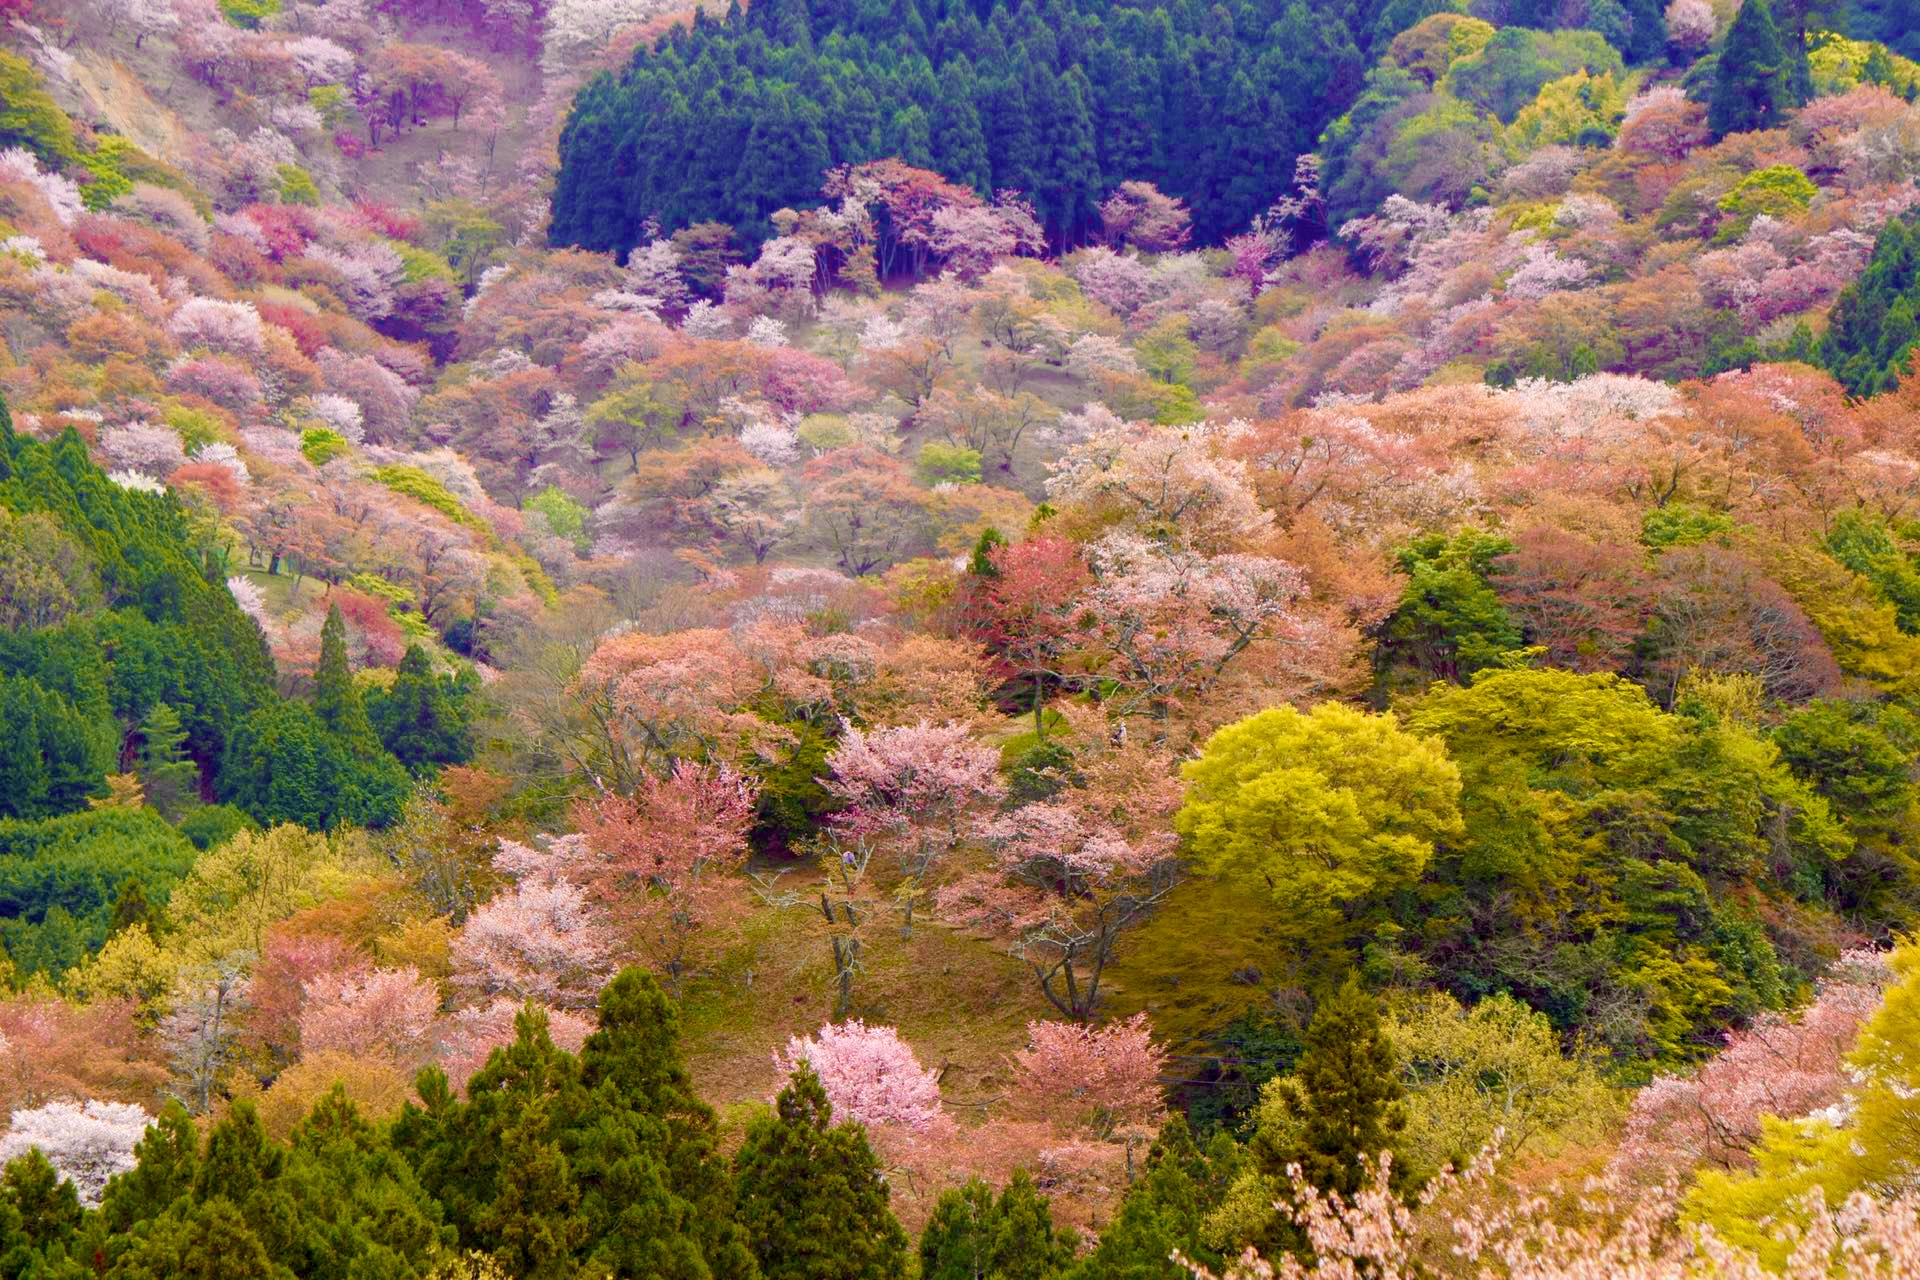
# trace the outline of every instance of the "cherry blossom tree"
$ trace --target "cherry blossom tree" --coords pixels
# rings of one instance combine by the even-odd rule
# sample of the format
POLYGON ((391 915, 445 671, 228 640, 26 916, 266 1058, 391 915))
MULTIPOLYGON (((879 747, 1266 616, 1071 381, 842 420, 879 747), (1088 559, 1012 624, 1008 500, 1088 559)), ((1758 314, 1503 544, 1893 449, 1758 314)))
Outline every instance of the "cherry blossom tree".
POLYGON ((1846 1059, 1862 1024, 1877 1010, 1890 973, 1884 953, 1847 952, 1822 984, 1815 1000, 1799 1013, 1763 1013, 1749 1027, 1728 1033, 1726 1047, 1689 1075, 1661 1075, 1635 1095, 1627 1130, 1613 1168, 1621 1175, 1649 1180, 1707 1163, 1720 1168, 1746 1167, 1766 1116, 1795 1119, 1842 1101, 1851 1085, 1846 1059))
POLYGON ((937 1134, 952 1129, 952 1123, 941 1108, 939 1073, 922 1067, 911 1046, 899 1038, 896 1028, 853 1020, 823 1027, 813 1036, 790 1038, 785 1054, 774 1054, 775 1065, 783 1079, 803 1065, 809 1066, 819 1078, 833 1109, 836 1122, 852 1121, 871 1126, 894 1126, 918 1134, 937 1134))
POLYGON ((1069 539, 1045 535, 995 548, 989 558, 993 573, 981 587, 981 631, 989 647, 1014 675, 1030 681, 1035 734, 1045 737, 1044 707, 1050 682, 1060 681, 1064 674, 1064 660, 1077 646, 1081 617, 1081 593, 1092 581, 1080 547, 1069 539))
POLYGON ((1005 790, 999 775, 999 752, 973 741, 966 725, 920 723, 869 732, 848 724, 827 763, 830 773, 820 781, 844 807, 829 818, 833 829, 847 839, 876 841, 891 849, 904 878, 897 892, 904 919, 904 931, 910 934, 925 880, 938 862, 966 840, 972 820, 999 801, 1005 790))
POLYGON ((225 301, 197 296, 181 304, 168 321, 168 331, 184 349, 202 348, 243 357, 256 357, 264 353, 265 333, 259 313, 251 303, 225 301))
POLYGON ((62 1177, 72 1182, 83 1207, 96 1207, 109 1179, 136 1166, 135 1148, 154 1118, 143 1108, 134 1104, 90 1099, 82 1103, 64 1099, 12 1113, 8 1130, 0 1136, 0 1164, 4 1164, 32 1150, 40 1150, 62 1177))
POLYGON ((641 946, 677 991, 693 967, 695 941, 718 917, 728 892, 723 875, 743 865, 750 851, 746 839, 755 817, 758 784, 725 765, 709 766, 679 760, 667 776, 645 775, 632 796, 607 793, 575 806, 574 819, 594 856, 584 870, 593 888, 617 905, 619 917, 636 931, 641 946))
POLYGON ((1126 244, 1146 253, 1164 253, 1177 251, 1185 245, 1191 232, 1191 216, 1183 200, 1162 194, 1151 182, 1128 181, 1121 184, 1099 207, 1103 228, 1110 243, 1126 244))
POLYGON ((1095 581, 1083 597, 1094 624, 1088 667, 1116 686, 1108 701, 1116 716, 1150 715, 1165 724, 1179 707, 1205 695, 1238 657, 1255 644, 1285 637, 1306 587, 1299 571, 1282 560, 1252 555, 1201 556, 1189 550, 1163 548, 1131 534, 1109 533, 1088 550, 1095 581))
POLYGON ((562 877, 528 879, 496 895, 474 911, 452 942, 453 982, 457 989, 484 998, 500 995, 574 1008, 590 1006, 597 992, 617 966, 611 933, 582 890, 562 877))
POLYGON ((411 967, 375 969, 362 974, 329 973, 307 982, 299 1023, 300 1044, 304 1053, 334 1051, 384 1054, 402 1064, 423 1055, 440 1002, 438 990, 411 967))
POLYGON ((1079 1130, 1103 1139, 1124 1133, 1137 1137, 1151 1135, 1166 1111, 1161 1079, 1166 1069, 1166 1053, 1153 1043, 1145 1013, 1101 1028, 1078 1023, 1029 1022, 1027 1046, 1013 1055, 1015 1105, 1070 1130, 1079 1130))

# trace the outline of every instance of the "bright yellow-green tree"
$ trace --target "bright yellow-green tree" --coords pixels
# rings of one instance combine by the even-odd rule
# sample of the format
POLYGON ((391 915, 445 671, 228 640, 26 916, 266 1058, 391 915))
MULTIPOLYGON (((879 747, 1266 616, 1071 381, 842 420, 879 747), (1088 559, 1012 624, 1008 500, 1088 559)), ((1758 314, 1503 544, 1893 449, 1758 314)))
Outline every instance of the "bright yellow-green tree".
POLYGON ((1221 729, 1209 739, 1200 757, 1183 767, 1190 791, 1175 823, 1202 871, 1265 886, 1293 938, 1302 944, 1344 944, 1390 893, 1417 883, 1434 856, 1435 842, 1460 836, 1460 774, 1437 742, 1407 733, 1392 714, 1371 714, 1339 703, 1324 703, 1304 713, 1289 707, 1273 707, 1221 729))

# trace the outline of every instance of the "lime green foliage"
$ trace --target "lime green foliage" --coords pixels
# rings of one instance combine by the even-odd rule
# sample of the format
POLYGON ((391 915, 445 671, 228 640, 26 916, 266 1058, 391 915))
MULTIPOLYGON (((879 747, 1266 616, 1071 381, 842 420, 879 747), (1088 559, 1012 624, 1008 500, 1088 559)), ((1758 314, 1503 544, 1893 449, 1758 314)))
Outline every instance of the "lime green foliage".
POLYGON ((1808 57, 1814 89, 1818 96, 1838 95, 1862 84, 1878 84, 1903 97, 1909 97, 1920 84, 1920 64, 1889 50, 1885 45, 1869 41, 1848 39, 1833 32, 1810 32, 1808 57))
POLYGON ((40 76, 30 63, 10 52, 0 51, 0 149, 21 145, 34 152, 45 165, 56 168, 79 162, 81 152, 71 120, 45 90, 40 76))
POLYGON ((438 480, 420 468, 403 463, 393 463, 374 468, 370 474, 375 481, 395 492, 429 506, 457 523, 470 528, 485 528, 484 522, 464 507, 456 496, 438 480))
POLYGON ((1648 510, 1642 519, 1641 543, 1652 550, 1689 546, 1712 540, 1722 542, 1733 527, 1733 520, 1727 515, 1682 503, 1675 503, 1648 510))
POLYGON ((1791 1244, 1781 1224, 1804 1220, 1804 1197, 1818 1190, 1828 1205, 1838 1205, 1856 1190, 1878 1191, 1911 1182, 1920 1130, 1920 1012, 1920 946, 1909 941, 1892 952, 1894 979, 1878 1012, 1867 1023, 1848 1061, 1854 1076, 1850 1111, 1839 1121, 1826 1112, 1798 1120, 1766 1119, 1751 1172, 1704 1171, 1686 1203, 1687 1218, 1711 1225, 1725 1239, 1756 1252, 1774 1266, 1784 1265, 1791 1244))
POLYGON ((1756 218, 1762 215, 1783 219, 1805 213, 1818 193, 1818 188, 1804 173, 1790 165, 1774 165, 1748 174, 1718 202, 1718 209, 1730 216, 1716 237, 1722 241, 1737 239, 1756 218))
POLYGON ((1395 670, 1408 668, 1419 676, 1458 679, 1501 661, 1521 648, 1522 636, 1489 584, 1499 559, 1514 549, 1504 537, 1467 527, 1451 536, 1435 533, 1418 537, 1397 553, 1398 568, 1409 578, 1399 606, 1385 625, 1378 658, 1384 682, 1390 687, 1405 680, 1395 670))
POLYGON ((981 456, 979 450, 963 445, 952 444, 942 441, 928 441, 921 449, 916 460, 916 473, 921 482, 929 487, 943 483, 962 484, 980 483, 981 477, 981 456))
POLYGON ((1284 933, 1316 951, 1341 945, 1379 914, 1388 896, 1417 883, 1433 857, 1435 841, 1461 835, 1459 773, 1438 743, 1405 732, 1393 715, 1373 715, 1338 703, 1323 703, 1304 714, 1290 707, 1271 708, 1220 730, 1209 739, 1200 757, 1182 767, 1190 791, 1174 822, 1201 869, 1265 891, 1284 919, 1284 933))
POLYGON ((108 807, 34 822, 0 821, 0 900, 8 904, 0 935, 18 980, 40 972, 55 978, 106 942, 116 902, 128 886, 137 885, 148 902, 164 903, 172 887, 192 867, 196 850, 151 808, 108 807))
POLYGON ((1899 629, 1910 634, 1920 633, 1920 571, 1912 554, 1898 543, 1884 520, 1860 510, 1846 510, 1834 519, 1824 542, 1829 555, 1871 583, 1880 597, 1894 606, 1899 629))
POLYGON ((282 164, 277 167, 276 193, 282 203, 311 206, 317 206, 320 202, 320 193, 311 175, 303 168, 294 164, 282 164))
POLYGON ((337 130, 349 121, 352 109, 345 87, 337 84, 324 84, 311 87, 308 91, 308 102, 320 115, 325 128, 337 130))
POLYGON ((1460 1169, 1500 1134, 1502 1155, 1510 1156, 1548 1145, 1560 1133, 1593 1131, 1616 1107, 1615 1092, 1604 1080, 1598 1064, 1580 1043, 1571 1054, 1563 1053, 1561 1037, 1547 1018, 1502 992, 1467 1008, 1441 992, 1411 997, 1391 1009, 1385 1025, 1410 1096, 1409 1121, 1400 1145, 1416 1178, 1428 1178, 1448 1163, 1460 1169))
POLYGON ((1192 376, 1198 350, 1188 335, 1186 321, 1180 316, 1169 316, 1135 339, 1134 351, 1142 369, 1160 381, 1185 385, 1192 376))
POLYGON ((1302 344, 1288 337, 1279 325, 1270 325, 1255 332, 1248 343, 1244 361, 1245 365, 1281 364, 1300 350, 1302 344))
POLYGON ((556 487, 551 486, 525 500, 524 509, 540 516, 554 535, 569 541, 584 552, 588 544, 586 532, 587 508, 556 487))
POLYGON ((128 162, 140 153, 133 143, 123 136, 111 134, 100 137, 93 151, 79 156, 77 165, 89 175, 90 181, 82 188, 83 203, 91 210, 104 209, 116 199, 132 190, 135 182, 125 171, 128 162))
POLYGON ((1693 685, 1682 691, 1683 715, 1660 710, 1640 688, 1611 675, 1513 669, 1482 671, 1467 689, 1437 685, 1407 709, 1408 731, 1442 736, 1464 779, 1464 840, 1451 844, 1434 866, 1435 887, 1408 933, 1417 949, 1477 947, 1470 939, 1500 937, 1511 953, 1467 962, 1478 974, 1468 986, 1522 993, 1561 1027, 1586 1025, 1612 1048, 1630 1057, 1685 1059, 1711 1046, 1716 1027, 1785 1000, 1793 984, 1761 931, 1733 908, 1724 888, 1747 884, 1818 900, 1824 882, 1852 853, 1853 840, 1827 802, 1785 768, 1778 748, 1737 712, 1757 700, 1693 685), (1588 1015, 1595 985, 1632 992, 1647 1011, 1636 1023, 1597 1025, 1588 1015))
POLYGON ((426 213, 426 223, 455 274, 464 283, 470 285, 475 282, 493 254, 506 240, 505 229, 478 205, 466 200, 447 200, 430 205, 426 213))
POLYGON ((345 436, 330 428, 319 427, 303 430, 300 440, 300 451, 314 466, 322 466, 335 458, 351 452, 353 445, 345 436))
POLYGON ((372 572, 361 572, 349 579, 346 584, 353 589, 386 602, 390 610, 409 608, 415 603, 416 593, 412 587, 393 581, 372 572))
POLYGON ((250 29, 257 28, 264 19, 278 15, 282 9, 282 0, 219 0, 220 9, 229 21, 238 26, 250 29))
POLYGON ((1478 53, 1455 62, 1440 86, 1460 101, 1510 123, 1550 83, 1580 71, 1617 80, 1625 73, 1621 58, 1599 35, 1591 31, 1537 31, 1515 26, 1500 29, 1478 53))
POLYGON ((1523 155, 1545 145, 1611 139, 1624 115, 1626 95, 1612 74, 1591 75, 1582 69, 1543 86, 1535 100, 1520 111, 1505 137, 1512 154, 1523 155))
POLYGON ((437 254, 404 241, 384 240, 384 244, 400 255, 403 265, 402 277, 405 282, 411 284, 430 279, 453 281, 455 276, 447 261, 437 254))
POLYGON ((184 447, 190 452, 208 444, 222 441, 226 438, 218 420, 211 412, 176 404, 167 406, 163 414, 163 422, 180 436, 184 447))
MULTIPOLYGON (((1416 172, 1427 166, 1437 147, 1461 148, 1464 143, 1483 159, 1490 156, 1499 133, 1496 121, 1472 105, 1452 98, 1438 97, 1429 108, 1404 120, 1395 131, 1386 158, 1385 171, 1396 185, 1406 187, 1411 196, 1424 197, 1439 193, 1447 184, 1422 183, 1416 179, 1416 172)), ((1457 167, 1448 180, 1461 176, 1457 167)))

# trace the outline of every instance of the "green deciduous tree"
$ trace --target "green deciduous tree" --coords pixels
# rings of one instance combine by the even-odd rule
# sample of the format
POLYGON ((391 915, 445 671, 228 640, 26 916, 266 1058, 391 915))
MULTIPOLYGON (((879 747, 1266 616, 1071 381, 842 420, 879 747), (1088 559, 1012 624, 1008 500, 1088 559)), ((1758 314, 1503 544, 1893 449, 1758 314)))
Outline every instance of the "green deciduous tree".
POLYGON ((1321 947, 1342 945, 1375 917, 1388 895, 1417 883, 1434 856, 1436 842, 1461 835, 1459 773, 1439 743, 1406 732, 1394 716, 1369 714, 1341 704, 1323 703, 1305 714, 1286 706, 1266 710, 1220 730, 1209 739, 1200 757, 1183 767, 1190 791, 1174 822, 1203 870, 1264 886, 1282 915, 1292 941, 1321 947))

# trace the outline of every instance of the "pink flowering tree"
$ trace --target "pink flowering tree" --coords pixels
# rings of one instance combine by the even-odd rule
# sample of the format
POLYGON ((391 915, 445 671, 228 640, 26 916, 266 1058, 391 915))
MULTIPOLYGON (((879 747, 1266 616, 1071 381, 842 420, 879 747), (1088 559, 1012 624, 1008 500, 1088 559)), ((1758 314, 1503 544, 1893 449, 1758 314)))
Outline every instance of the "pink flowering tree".
POLYGON ((963 895, 944 896, 943 902, 964 903, 963 914, 1003 925, 1015 935, 1013 950, 1031 967, 1046 997, 1063 1015, 1078 1020, 1091 1019, 1099 1005, 1103 975, 1124 930, 1159 901, 1174 883, 1174 839, 1163 830, 1129 834, 1099 813, 1096 806, 1075 802, 1083 793, 1068 799, 1033 803, 996 818, 984 828, 996 851, 996 869, 1003 879, 992 889, 970 884, 963 895))
POLYGON ((1202 556, 1184 549, 1160 547, 1125 533, 1111 533, 1089 550, 1096 583, 1083 596, 1095 623, 1090 665, 1115 687, 1109 701, 1116 716, 1147 715, 1165 724, 1182 705, 1204 696, 1219 681, 1231 663, 1254 644, 1284 636, 1305 591, 1304 579, 1294 567, 1276 559, 1252 555, 1202 556))
POLYGON ((869 732, 847 725, 840 744, 828 758, 829 775, 820 781, 844 807, 829 819, 835 833, 856 843, 875 842, 893 851, 903 877, 897 892, 908 937, 927 877, 936 865, 963 842, 974 820, 997 804, 1005 790, 999 775, 999 752, 973 741, 965 724, 924 722, 869 732))
POLYGON ((1746 1167, 1767 1115, 1792 1120, 1842 1101, 1851 1086, 1846 1059, 1862 1024, 1877 1009, 1889 975, 1885 956, 1871 952, 1849 952, 1823 983, 1815 1001, 1797 1014, 1763 1014, 1749 1028, 1728 1033, 1726 1048, 1689 1075, 1662 1075, 1636 1094, 1615 1170, 1640 1177, 1682 1172, 1703 1163, 1722 1168, 1746 1167))
POLYGON ((923 1068, 914 1052, 892 1026, 868 1025, 857 1019, 823 1027, 815 1036, 790 1038, 785 1055, 775 1053, 774 1062, 783 1077, 806 1065, 818 1076, 839 1122, 854 1121, 871 1126, 893 1126, 918 1134, 938 1134, 953 1128, 941 1106, 938 1072, 923 1068))
POLYGON ((507 996, 574 1008, 590 1006, 598 990, 616 968, 612 935, 581 889, 562 877, 528 880, 498 894, 474 911, 451 944, 455 988, 479 997, 507 996))
POLYGON ((177 308, 168 323, 169 332, 184 349, 206 348, 218 352, 245 357, 256 357, 264 352, 265 334, 261 317, 251 303, 226 301, 198 297, 189 299, 177 308))
POLYGON ((1153 1043, 1145 1013, 1101 1028, 1071 1023, 1029 1022, 1027 1046, 1013 1055, 1014 1088, 1017 1107, 1071 1131, 1078 1131, 1105 1140, 1117 1135, 1150 1136, 1166 1112, 1161 1078, 1166 1068, 1166 1053, 1153 1043))
POLYGON ((743 866, 750 852, 747 841, 758 799, 758 783, 725 765, 701 765, 681 760, 666 777, 644 775, 632 796, 607 793, 575 807, 574 818, 591 853, 583 870, 590 886, 604 899, 617 904, 618 915, 634 929, 640 944, 676 993, 696 965, 696 943, 725 911, 730 895, 725 876, 743 866))
POLYGON ((152 477, 165 477, 185 463, 186 459, 179 435, 169 427, 147 422, 134 422, 104 429, 100 436, 100 449, 110 462, 111 469, 133 471, 152 477))
POLYGON ((0 1165, 38 1149, 62 1177, 72 1182, 82 1206, 95 1207, 109 1179, 135 1167, 135 1149, 153 1118, 139 1105, 97 1100, 82 1102, 59 1100, 29 1109, 13 1111, 7 1132, 0 1136, 0 1165))
POLYGON ((439 991, 410 966, 377 969, 364 973, 328 973, 307 982, 299 1023, 300 1044, 304 1054, 333 1050, 348 1053, 378 1053, 405 1064, 424 1056, 440 1002, 439 991))

